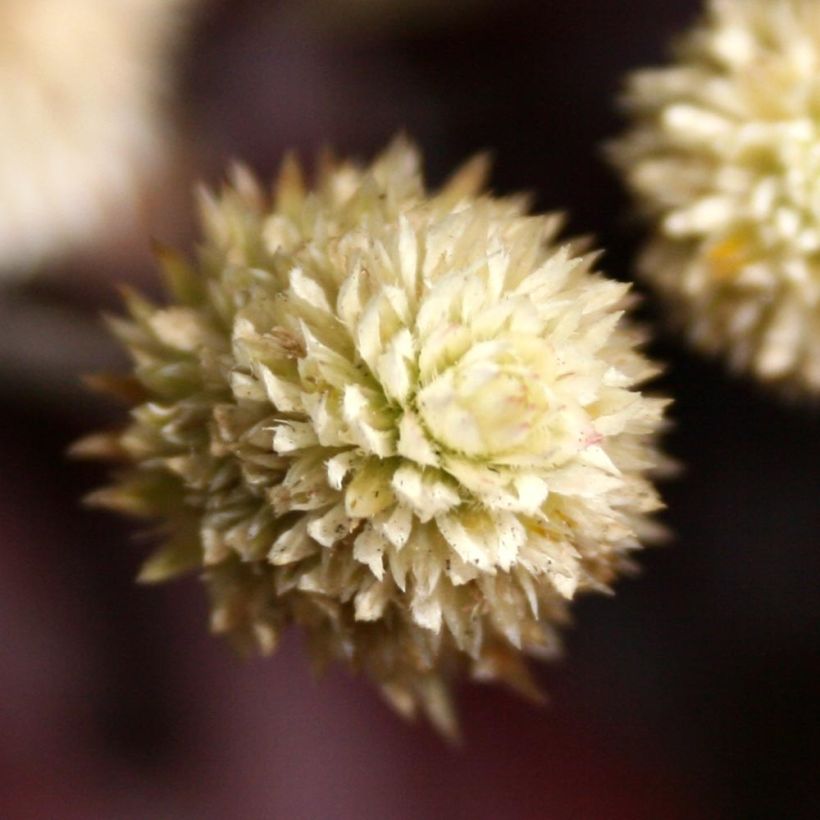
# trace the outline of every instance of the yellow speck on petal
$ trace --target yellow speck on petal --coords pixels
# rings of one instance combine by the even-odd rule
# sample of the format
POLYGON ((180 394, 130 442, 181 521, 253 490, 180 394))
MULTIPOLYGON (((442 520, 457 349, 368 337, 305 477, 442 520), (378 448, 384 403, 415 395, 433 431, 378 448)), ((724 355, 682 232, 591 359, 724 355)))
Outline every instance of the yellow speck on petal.
POLYGON ((710 248, 707 255, 713 277, 720 282, 730 282, 736 278, 748 260, 748 247, 740 237, 729 237, 710 248))

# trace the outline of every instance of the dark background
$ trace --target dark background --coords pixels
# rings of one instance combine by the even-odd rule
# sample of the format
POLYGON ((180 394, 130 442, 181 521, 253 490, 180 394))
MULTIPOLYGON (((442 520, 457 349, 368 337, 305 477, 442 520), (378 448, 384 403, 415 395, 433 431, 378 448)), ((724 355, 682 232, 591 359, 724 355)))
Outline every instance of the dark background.
MULTIPOLYGON (((820 420, 817 407, 787 403, 684 350, 676 338, 661 338, 650 351, 669 365, 658 388, 676 398, 667 448, 686 468, 665 490, 673 543, 641 554, 642 575, 621 581, 615 598, 591 597, 578 601, 563 661, 538 670, 551 702, 538 710, 497 689, 466 685, 461 693, 463 747, 450 749, 426 727, 402 724, 365 683, 336 670, 314 683, 295 634, 273 659, 242 662, 206 631, 206 600, 194 579, 156 589, 131 582, 145 549, 127 522, 79 507, 78 498, 105 479, 103 468, 69 462, 63 453, 72 439, 110 419, 105 402, 75 389, 76 374, 114 353, 85 347, 51 384, 38 383, 30 371, 3 374, 0 397, 0 816, 7 818, 513 818, 636 820, 643 818, 814 818, 820 816, 818 720, 820 529, 820 420)), ((614 100, 624 72, 662 59, 669 37, 692 20, 699 4, 686 0, 512 0, 456 3, 448 13, 436 3, 377 3, 389 11, 361 12, 368 2, 213 0, 195 18, 180 61, 177 97, 186 164, 213 183, 233 156, 270 177, 288 146, 308 157, 323 144, 367 158, 403 127, 423 146, 433 184, 473 151, 495 150, 495 192, 532 191, 538 210, 568 209, 571 233, 592 233, 606 250, 602 266, 612 276, 629 279, 638 237, 619 186, 601 159, 600 145, 622 128, 614 100)), ((151 268, 137 250, 130 266, 104 257, 52 271, 49 280, 7 298, 65 307, 91 328, 99 307, 116 303, 111 282, 124 276, 151 283, 151 268)), ((186 217, 150 226, 158 237, 189 247, 191 201, 185 188, 178 197, 186 217)), ((60 330, 37 325, 30 345, 60 348, 60 330)), ((652 299, 641 311, 654 322, 652 299)))

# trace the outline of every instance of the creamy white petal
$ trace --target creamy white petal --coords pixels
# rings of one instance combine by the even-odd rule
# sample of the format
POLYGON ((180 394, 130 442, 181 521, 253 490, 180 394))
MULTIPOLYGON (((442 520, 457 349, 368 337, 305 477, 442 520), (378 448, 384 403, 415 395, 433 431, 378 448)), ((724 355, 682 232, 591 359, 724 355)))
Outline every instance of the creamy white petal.
POLYGON ((353 555, 356 560, 368 566, 372 572, 380 581, 384 577, 383 557, 390 543, 372 527, 366 527, 357 537, 354 543, 353 555))

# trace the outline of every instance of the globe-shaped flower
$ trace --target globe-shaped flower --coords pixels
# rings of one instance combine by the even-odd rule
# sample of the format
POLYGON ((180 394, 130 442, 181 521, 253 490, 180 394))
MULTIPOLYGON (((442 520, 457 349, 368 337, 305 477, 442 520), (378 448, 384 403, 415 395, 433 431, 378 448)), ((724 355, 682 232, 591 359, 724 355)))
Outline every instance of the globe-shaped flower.
POLYGON ((526 216, 522 199, 495 199, 482 194, 484 160, 471 161, 434 195, 425 191, 416 150, 400 139, 367 169, 325 160, 314 191, 307 191, 296 163, 286 161, 271 205, 248 174, 240 171, 220 198, 203 198, 205 242, 195 268, 162 251, 174 304, 162 308, 130 295, 130 319, 111 323, 135 360, 135 378, 116 387, 137 402, 125 432, 86 440, 79 450, 123 459, 119 482, 94 496, 103 505, 164 519, 169 542, 143 568, 144 580, 159 580, 189 568, 202 568, 213 600, 213 628, 264 650, 274 649, 283 626, 301 623, 317 659, 342 659, 373 677, 390 701, 405 714, 423 706, 437 727, 453 730, 448 688, 458 674, 506 681, 526 693, 537 693, 523 658, 555 650, 555 630, 576 590, 605 589, 643 536, 650 536, 659 499, 648 477, 659 458, 655 443, 665 402, 643 396, 636 387, 656 371, 636 349, 638 336, 621 321, 626 286, 591 273, 594 257, 552 244, 559 219, 526 216))
POLYGON ((815 392, 820 391, 820 4, 814 0, 711 0, 704 20, 678 43, 674 65, 636 72, 629 81, 624 102, 635 123, 629 133, 612 147, 612 155, 654 230, 640 262, 641 272, 667 296, 694 343, 706 350, 725 352, 735 367, 753 372, 760 378, 815 392))

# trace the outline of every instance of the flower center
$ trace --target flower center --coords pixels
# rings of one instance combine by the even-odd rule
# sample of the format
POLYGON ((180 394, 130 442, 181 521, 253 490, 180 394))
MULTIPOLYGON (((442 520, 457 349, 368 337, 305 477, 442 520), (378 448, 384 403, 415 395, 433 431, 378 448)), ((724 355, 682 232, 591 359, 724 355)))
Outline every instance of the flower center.
POLYGON ((534 430, 540 427, 550 406, 548 380, 550 368, 544 346, 532 340, 513 339, 479 343, 454 365, 442 373, 421 389, 417 397, 417 407, 427 429, 440 445, 449 450, 475 457, 487 457, 511 452, 526 446, 534 430))

